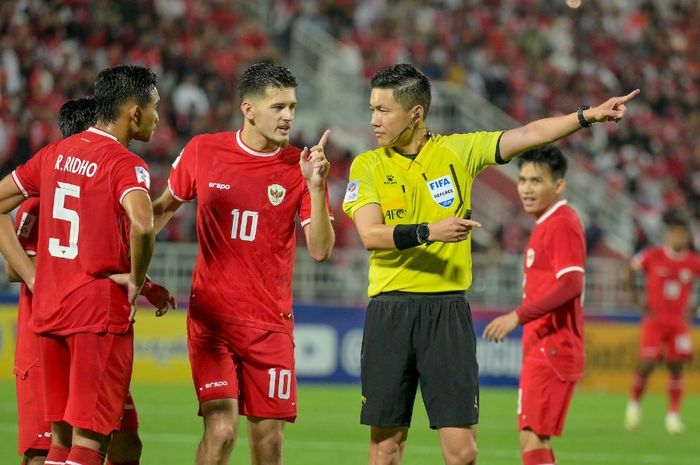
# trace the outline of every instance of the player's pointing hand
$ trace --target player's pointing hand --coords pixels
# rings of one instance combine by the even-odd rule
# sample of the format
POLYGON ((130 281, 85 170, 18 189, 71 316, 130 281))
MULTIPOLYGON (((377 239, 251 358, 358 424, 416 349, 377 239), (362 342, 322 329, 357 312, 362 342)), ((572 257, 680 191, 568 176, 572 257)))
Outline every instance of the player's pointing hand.
POLYGON ((330 164, 325 156, 324 149, 326 143, 332 131, 326 130, 317 144, 309 149, 305 147, 300 154, 300 166, 302 174, 308 183, 310 188, 317 188, 321 189, 325 188, 325 181, 329 172, 330 164))

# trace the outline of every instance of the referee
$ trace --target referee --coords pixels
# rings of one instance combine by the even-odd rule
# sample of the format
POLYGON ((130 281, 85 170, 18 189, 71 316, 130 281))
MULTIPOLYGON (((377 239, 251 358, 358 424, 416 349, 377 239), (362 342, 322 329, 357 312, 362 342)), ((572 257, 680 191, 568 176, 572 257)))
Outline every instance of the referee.
POLYGON ((398 64, 380 71, 372 77, 370 99, 371 123, 379 148, 358 155, 353 162, 344 199, 344 211, 353 219, 365 248, 371 251, 368 294, 371 298, 366 314, 361 359, 362 398, 361 423, 371 426, 369 465, 399 465, 405 447, 415 396, 419 381, 431 428, 438 429, 443 456, 447 465, 475 464, 477 452, 475 426, 478 422, 479 394, 476 342, 470 310, 464 294, 472 283, 470 231, 482 225, 471 219, 470 193, 474 179, 488 165, 503 164, 524 151, 553 142, 597 122, 620 121, 626 113, 625 103, 637 95, 638 89, 623 97, 615 97, 594 108, 583 106, 568 115, 538 120, 521 127, 505 131, 444 135, 434 134, 424 126, 431 102, 431 86, 426 76, 409 64, 398 64))

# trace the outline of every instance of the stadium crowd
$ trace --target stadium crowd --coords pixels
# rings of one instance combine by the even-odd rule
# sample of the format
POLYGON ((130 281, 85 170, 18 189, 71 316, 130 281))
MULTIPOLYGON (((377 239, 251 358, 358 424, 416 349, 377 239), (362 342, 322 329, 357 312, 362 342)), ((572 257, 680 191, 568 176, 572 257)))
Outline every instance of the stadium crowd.
MULTIPOLYGON (((307 0, 271 1, 267 26, 257 20, 248 3, 231 0, 66 0, 17 0, 0 4, 0 165, 5 173, 58 135, 54 116, 64 100, 90 93, 97 69, 120 63, 142 64, 158 72, 161 98, 161 120, 152 144, 132 147, 153 167, 154 191, 161 191, 171 162, 192 134, 235 128, 238 116, 235 83, 239 72, 250 63, 265 59, 282 60, 289 46, 290 31, 295 21, 307 20, 332 32, 360 75, 367 77, 386 65, 402 61, 412 62, 432 79, 451 81, 474 89, 519 121, 528 121, 557 110, 566 111, 639 87, 643 91, 622 131, 598 125, 593 138, 573 138, 565 145, 613 188, 629 194, 636 202, 644 226, 669 207, 684 208, 700 219, 700 54, 692 44, 700 41, 700 4, 695 1, 632 1, 590 0, 580 9, 568 8, 563 0, 493 0, 494 8, 476 0, 307 0)), ((343 185, 350 155, 330 141, 326 154, 334 165, 330 182, 335 210, 339 212, 343 185)), ((192 221, 186 212, 167 229, 166 238, 174 240, 194 239, 192 221)), ((355 241, 340 230, 338 247, 355 241)), ((293 141, 302 146, 314 141, 293 141)), ((345 229, 343 220, 335 227, 345 229)))

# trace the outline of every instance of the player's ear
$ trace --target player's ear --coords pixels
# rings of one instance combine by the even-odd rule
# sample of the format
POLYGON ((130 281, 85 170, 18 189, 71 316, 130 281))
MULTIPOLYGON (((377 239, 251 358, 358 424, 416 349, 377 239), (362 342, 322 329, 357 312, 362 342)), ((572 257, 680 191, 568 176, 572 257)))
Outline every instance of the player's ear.
POLYGON ((137 126, 140 124, 141 114, 141 110, 139 106, 134 103, 129 105, 128 109, 129 121, 137 126))
POLYGON ((241 104, 241 110, 245 119, 248 120, 254 120, 254 109, 253 105, 249 102, 244 100, 241 104))
POLYGON ((556 193, 560 195, 564 193, 566 189, 567 185, 566 180, 565 178, 560 178, 555 181, 556 188, 556 193))

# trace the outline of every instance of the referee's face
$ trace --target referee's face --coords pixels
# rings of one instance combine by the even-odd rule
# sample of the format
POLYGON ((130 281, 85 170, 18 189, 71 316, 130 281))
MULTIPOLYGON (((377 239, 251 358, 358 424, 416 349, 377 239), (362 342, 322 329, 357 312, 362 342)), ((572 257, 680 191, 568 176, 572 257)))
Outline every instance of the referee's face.
POLYGON ((559 200, 560 196, 565 190, 565 179, 554 179, 551 171, 548 165, 527 162, 522 165, 519 173, 517 189, 525 211, 533 216, 538 217, 544 213, 547 209, 559 200))
POLYGON ((392 89, 374 88, 371 91, 369 104, 371 113, 371 125, 379 146, 401 146, 411 138, 412 131, 407 131, 412 122, 410 112, 403 109, 401 105, 394 98, 392 89))

